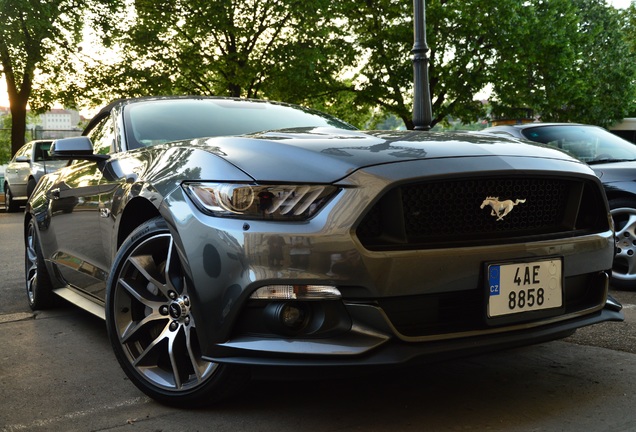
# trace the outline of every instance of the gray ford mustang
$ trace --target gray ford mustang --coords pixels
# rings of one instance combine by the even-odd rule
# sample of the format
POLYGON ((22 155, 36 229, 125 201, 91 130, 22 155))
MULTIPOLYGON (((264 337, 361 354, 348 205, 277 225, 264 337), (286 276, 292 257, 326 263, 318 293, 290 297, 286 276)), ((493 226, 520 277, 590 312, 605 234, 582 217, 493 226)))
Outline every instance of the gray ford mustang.
POLYGON ((55 157, 70 160, 66 167, 41 179, 25 212, 26 290, 33 310, 54 306, 61 297, 103 318, 116 356, 131 381, 148 395, 164 403, 180 406, 217 401, 235 393, 247 383, 253 366, 380 366, 441 359, 563 338, 584 325, 623 318, 620 305, 608 295, 608 280, 614 253, 614 240, 607 202, 601 184, 588 166, 560 152, 494 136, 405 131, 361 132, 327 115, 295 106, 262 101, 195 97, 121 99, 104 108, 90 123, 82 137, 56 140, 51 150, 55 157))

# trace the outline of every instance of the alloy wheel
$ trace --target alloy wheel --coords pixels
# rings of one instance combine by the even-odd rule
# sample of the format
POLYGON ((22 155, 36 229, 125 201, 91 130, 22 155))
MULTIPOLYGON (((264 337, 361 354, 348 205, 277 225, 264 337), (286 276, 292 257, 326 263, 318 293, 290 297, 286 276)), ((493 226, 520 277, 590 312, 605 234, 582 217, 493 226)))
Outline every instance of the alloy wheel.
POLYGON ((616 253, 613 264, 612 277, 617 283, 623 287, 629 285, 636 284, 636 209, 632 208, 617 208, 610 211, 615 225, 615 237, 616 253))
POLYGON ((38 279, 38 256, 35 244, 36 240, 35 233, 35 228, 32 223, 30 223, 27 230, 25 246, 25 265, 26 287, 29 304, 32 305, 36 302, 36 294, 38 279))
POLYGON ((191 313, 191 301, 181 265, 174 247, 172 236, 164 231, 152 235, 133 247, 121 265, 114 281, 112 303, 113 327, 124 355, 132 368, 150 387, 170 392, 181 392, 194 390, 201 386, 214 375, 218 365, 202 358, 196 334, 196 325, 191 313))

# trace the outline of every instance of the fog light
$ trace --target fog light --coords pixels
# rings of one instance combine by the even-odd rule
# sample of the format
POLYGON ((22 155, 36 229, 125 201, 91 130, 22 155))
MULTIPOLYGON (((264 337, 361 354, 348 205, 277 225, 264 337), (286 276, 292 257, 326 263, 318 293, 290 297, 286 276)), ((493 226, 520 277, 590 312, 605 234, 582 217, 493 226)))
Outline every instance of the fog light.
POLYGON ((282 306, 280 313, 280 320, 283 325, 292 329, 296 329, 301 328, 305 321, 305 312, 299 305, 295 304, 287 303, 282 306))
POLYGON ((268 328, 275 333, 287 336, 297 335, 307 328, 312 318, 311 308, 309 303, 293 302, 275 302, 267 305, 264 310, 264 316, 265 322, 268 328))

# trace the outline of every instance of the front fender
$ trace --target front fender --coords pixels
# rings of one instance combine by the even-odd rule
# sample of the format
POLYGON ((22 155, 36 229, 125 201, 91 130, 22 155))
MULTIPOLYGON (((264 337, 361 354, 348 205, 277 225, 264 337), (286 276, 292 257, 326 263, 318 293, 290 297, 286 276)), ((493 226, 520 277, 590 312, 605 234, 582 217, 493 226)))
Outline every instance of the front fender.
MULTIPOLYGON (((131 184, 144 184, 139 192, 155 194, 163 198, 167 196, 185 181, 210 181, 217 180, 243 182, 252 182, 254 179, 221 157, 203 148, 195 148, 179 146, 173 144, 141 149, 116 155, 106 164, 105 177, 112 181, 123 182, 131 184)), ((156 203, 157 208, 160 203, 156 203)))

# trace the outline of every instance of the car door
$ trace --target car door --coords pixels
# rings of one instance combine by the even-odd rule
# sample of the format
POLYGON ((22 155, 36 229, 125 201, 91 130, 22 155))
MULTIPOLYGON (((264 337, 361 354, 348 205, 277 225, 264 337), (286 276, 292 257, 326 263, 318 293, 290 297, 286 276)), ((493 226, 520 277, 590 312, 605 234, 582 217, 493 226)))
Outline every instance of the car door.
MULTIPOLYGON (((53 199, 51 206, 51 227, 55 230, 58 249, 53 258, 61 274, 68 283, 91 295, 103 300, 110 259, 104 252, 103 238, 100 222, 100 184, 103 174, 96 161, 75 161, 68 167, 63 169, 62 174, 52 189, 53 199)), ((94 145, 94 152, 105 154, 110 153, 114 136, 112 121, 107 117, 88 133, 94 145)))
POLYGON ((32 174, 37 182, 44 174, 53 172, 61 168, 67 164, 67 161, 53 159, 49 154, 52 141, 38 141, 35 146, 32 168, 32 174))
POLYGON ((31 167, 31 162, 33 143, 27 143, 26 145, 20 148, 10 163, 6 171, 6 179, 13 195, 14 199, 24 199, 27 195, 27 185, 31 167))

